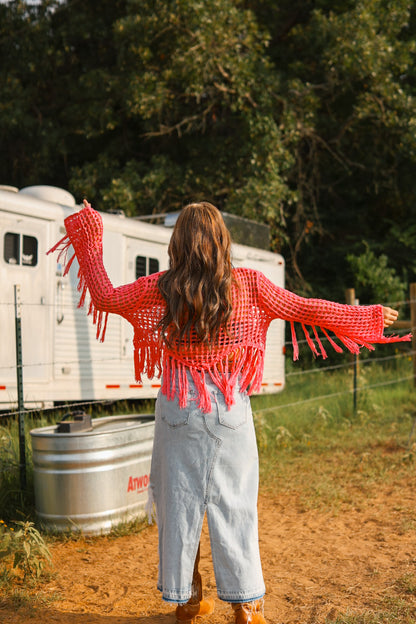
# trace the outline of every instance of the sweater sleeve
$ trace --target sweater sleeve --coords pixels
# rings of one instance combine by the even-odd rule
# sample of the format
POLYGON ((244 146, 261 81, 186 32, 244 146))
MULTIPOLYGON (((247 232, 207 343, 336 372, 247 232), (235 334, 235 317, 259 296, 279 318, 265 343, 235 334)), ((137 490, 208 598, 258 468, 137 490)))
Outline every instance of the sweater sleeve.
POLYGON ((384 336, 384 321, 382 305, 357 306, 338 303, 321 299, 301 297, 276 285, 266 278, 262 273, 258 273, 258 290, 262 307, 271 318, 280 318, 290 322, 294 352, 293 357, 297 360, 299 354, 294 323, 300 323, 309 346, 316 355, 321 354, 325 359, 327 355, 316 330, 320 328, 336 351, 343 351, 327 332, 329 330, 353 353, 358 353, 361 347, 366 346, 370 351, 374 349, 373 343, 381 343, 405 341, 411 340, 411 334, 402 337, 392 336, 384 336), (307 326, 312 328, 316 344, 310 335, 307 326))
POLYGON ((90 307, 88 313, 93 315, 93 322, 97 324, 97 338, 104 339, 108 313, 116 313, 126 317, 140 306, 141 299, 146 289, 147 279, 143 277, 131 283, 117 287, 113 287, 103 263, 103 227, 101 215, 97 211, 93 210, 89 204, 85 202, 85 207, 80 211, 66 218, 64 222, 67 234, 51 249, 47 253, 59 250, 58 262, 64 254, 64 262, 65 266, 64 275, 66 275, 76 256, 79 264, 78 279, 78 289, 81 293, 78 308, 84 304, 87 292, 89 292, 91 299, 90 307), (68 250, 72 244, 75 253, 68 259, 68 250))

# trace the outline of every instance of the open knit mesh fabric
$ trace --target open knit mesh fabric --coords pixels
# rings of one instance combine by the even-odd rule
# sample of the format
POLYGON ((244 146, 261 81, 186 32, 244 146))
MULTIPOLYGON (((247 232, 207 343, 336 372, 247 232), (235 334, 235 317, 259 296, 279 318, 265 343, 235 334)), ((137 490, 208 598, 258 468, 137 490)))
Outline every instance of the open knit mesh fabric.
POLYGON ((79 264, 78 289, 81 293, 79 307, 83 305, 88 291, 90 295, 89 314, 93 314, 93 321, 97 326, 97 338, 104 340, 108 314, 117 313, 129 321, 134 329, 134 360, 136 380, 140 382, 144 373, 150 378, 163 374, 162 391, 171 400, 177 393, 181 407, 186 406, 189 372, 199 391, 199 407, 204 411, 211 411, 211 400, 204 381, 207 372, 224 395, 227 405, 232 405, 235 386, 238 380, 241 390, 250 394, 259 391, 263 374, 266 334, 271 321, 277 317, 291 323, 294 360, 298 359, 299 354, 294 323, 300 323, 310 347, 315 355, 328 357, 317 332, 319 327, 336 351, 341 352, 341 348, 327 332, 331 331, 351 353, 358 353, 362 346, 373 349, 373 344, 410 340, 410 334, 402 337, 383 335, 383 313, 381 305, 353 306, 317 299, 301 297, 272 283, 260 272, 249 269, 234 269, 235 282, 232 293, 232 314, 226 330, 221 332, 215 344, 199 343, 193 335, 188 343, 166 345, 157 324, 165 313, 165 302, 157 287, 159 273, 140 278, 127 285, 113 287, 104 266, 102 245, 103 229, 101 216, 86 203, 85 208, 64 220, 67 233, 48 253, 59 250, 58 262, 64 255, 65 275, 76 257, 79 264), (68 250, 72 243, 74 254, 68 259, 68 250))

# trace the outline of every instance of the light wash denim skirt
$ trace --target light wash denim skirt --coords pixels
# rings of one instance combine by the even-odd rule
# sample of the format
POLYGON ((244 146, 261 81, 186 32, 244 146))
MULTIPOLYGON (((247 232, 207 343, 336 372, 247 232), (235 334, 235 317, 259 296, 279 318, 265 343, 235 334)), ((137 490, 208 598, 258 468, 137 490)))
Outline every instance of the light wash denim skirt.
POLYGON ((177 398, 169 400, 160 392, 156 401, 155 418, 155 433, 150 482, 151 494, 155 503, 159 537, 159 566, 158 587, 165 601, 184 604, 190 597, 193 571, 205 512, 207 517, 218 598, 230 602, 250 601, 263 597, 265 590, 259 553, 257 509, 258 481, 258 454, 250 401, 246 393, 236 392, 234 404, 228 411, 222 393, 207 375, 207 382, 213 406, 210 414, 203 413, 196 405, 197 392, 190 378, 187 407, 180 409, 177 398))

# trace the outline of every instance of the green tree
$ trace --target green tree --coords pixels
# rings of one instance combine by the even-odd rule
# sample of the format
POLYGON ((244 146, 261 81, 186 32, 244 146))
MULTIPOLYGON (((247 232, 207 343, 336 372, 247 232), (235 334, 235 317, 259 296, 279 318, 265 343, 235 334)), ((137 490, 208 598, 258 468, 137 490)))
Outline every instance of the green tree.
MULTIPOLYGON (((207 198, 226 210, 268 223, 272 229, 273 248, 286 256, 289 288, 340 299, 354 277, 347 255, 360 255, 363 239, 377 258, 387 255, 389 266, 405 277, 402 267, 413 248, 416 183, 413 173, 415 162, 415 9, 407 0, 133 0, 102 0, 99 11, 94 0, 41 1, 39 5, 29 7, 21 0, 0 6, 0 76, 4 87, 0 95, 0 136, 2 148, 2 179, 9 184, 51 183, 70 188, 80 200, 85 194, 99 209, 122 208, 129 214, 176 210, 189 200, 207 198)), ((416 264, 410 262, 406 268, 409 279, 415 279, 416 264)))
POLYGON ((3 87, 0 93, 0 127, 2 179, 7 183, 22 186, 29 184, 47 183, 68 186, 72 169, 104 151, 111 150, 111 135, 112 121, 109 117, 114 111, 108 91, 109 78, 116 70, 114 63, 115 52, 111 45, 112 24, 119 14, 121 2, 102 0, 99 12, 92 2, 45 0, 36 5, 28 4, 22 0, 13 0, 5 5, 0 5, 0 76, 3 87))
POLYGON ((401 304, 406 300, 406 288, 404 282, 400 279, 395 270, 388 266, 388 257, 384 254, 378 256, 365 245, 365 251, 359 255, 348 255, 347 259, 350 264, 354 274, 354 282, 359 298, 369 303, 378 303, 383 302, 391 306, 396 307, 401 304))
MULTIPOLYGON (((264 29, 260 29, 253 13, 229 0, 154 2, 144 1, 130 3, 127 14, 114 24, 115 46, 118 52, 118 71, 113 80, 114 92, 119 94, 120 120, 124 120, 124 136, 128 138, 118 166, 108 184, 101 189, 101 198, 108 205, 115 203, 131 212, 138 206, 140 211, 146 212, 176 209, 189 199, 206 197, 229 210, 262 220, 284 224, 284 204, 293 195, 285 183, 284 173, 292 164, 293 160, 282 139, 282 131, 274 114, 274 100, 270 85, 274 80, 274 70, 267 57, 268 36, 264 29)), ((80 183, 95 187, 90 162, 81 169, 77 169, 73 186, 78 189, 80 183)))
POLYGON ((292 245, 288 254, 302 267, 302 277, 329 296, 335 290, 341 297, 348 271, 345 255, 352 250, 357 252, 363 238, 379 249, 386 245, 391 249, 393 265, 401 272, 401 267, 393 258, 398 246, 392 238, 392 224, 414 219, 415 189, 412 173, 415 163, 415 134, 416 110, 414 96, 415 16, 412 4, 403 0, 388 2, 381 0, 352 0, 348 2, 321 2, 262 3, 263 12, 259 17, 266 23, 275 23, 271 46, 272 58, 284 77, 287 108, 295 118, 299 138, 294 152, 296 163, 289 173, 288 181, 297 191, 299 199, 293 208, 289 238, 292 245), (299 245, 308 220, 313 224, 302 240, 308 244, 299 245), (317 266, 321 276, 317 278, 317 266))
POLYGON ((2 182, 19 186, 33 183, 46 176, 53 156, 51 149, 57 141, 56 130, 45 112, 54 93, 45 94, 44 87, 48 81, 47 76, 53 66, 52 49, 49 44, 48 21, 48 12, 53 6, 53 2, 45 2, 38 6, 29 6, 21 0, 14 0, 8 3, 0 5, 0 80, 2 87, 0 91, 0 134, 2 182))

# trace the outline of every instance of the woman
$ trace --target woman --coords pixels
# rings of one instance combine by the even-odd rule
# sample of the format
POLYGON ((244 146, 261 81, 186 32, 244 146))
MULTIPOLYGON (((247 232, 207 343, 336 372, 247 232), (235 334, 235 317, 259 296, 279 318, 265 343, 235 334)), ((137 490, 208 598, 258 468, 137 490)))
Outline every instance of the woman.
POLYGON ((213 601, 202 600, 201 578, 198 572, 199 542, 203 518, 207 515, 218 597, 232 604, 236 624, 265 624, 263 609, 264 584, 259 554, 257 522, 258 456, 249 396, 260 389, 267 329, 273 319, 280 318, 291 322, 295 360, 298 356, 294 322, 301 323, 310 346, 315 353, 327 357, 315 327, 319 326, 337 351, 342 350, 328 334, 329 329, 354 354, 362 346, 410 339, 383 336, 383 329, 394 322, 398 312, 380 305, 351 306, 315 299, 305 299, 273 284, 261 273, 253 270, 232 268, 230 256, 230 237, 219 210, 207 202, 190 204, 182 210, 173 231, 168 251, 170 267, 168 271, 140 278, 133 283, 113 288, 102 263, 102 223, 100 215, 85 202, 85 208, 65 220, 67 236, 52 249, 74 247, 75 253, 67 265, 66 272, 76 256, 78 260, 82 305, 88 289, 91 296, 90 312, 94 311, 98 337, 104 339, 107 314, 112 311, 125 317, 134 327, 134 355, 136 379, 140 381, 142 374, 162 376, 162 386, 156 402, 155 434, 151 473, 151 500, 155 502, 159 536, 159 572, 158 587, 164 600, 177 604, 176 613, 177 623, 190 623, 213 610, 213 601), (315 341, 310 336, 305 325, 312 325, 315 341))

